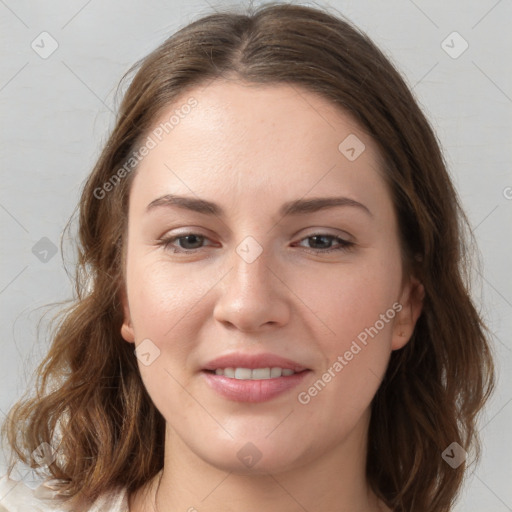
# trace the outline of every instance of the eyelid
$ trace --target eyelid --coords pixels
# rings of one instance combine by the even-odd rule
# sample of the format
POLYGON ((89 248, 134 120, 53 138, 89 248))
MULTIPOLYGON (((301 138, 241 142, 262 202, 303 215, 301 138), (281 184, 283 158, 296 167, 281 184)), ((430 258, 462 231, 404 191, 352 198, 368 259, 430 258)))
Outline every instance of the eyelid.
POLYGON ((348 242, 356 242, 356 238, 348 232, 344 230, 333 228, 310 227, 299 231, 294 237, 295 238, 300 237, 300 241, 301 239, 310 237, 315 236, 331 236, 342 239, 348 242))
MULTIPOLYGON (((346 252, 352 250, 356 245, 351 235, 345 232, 345 235, 334 234, 329 232, 327 228, 319 229, 313 232, 307 233, 300 237, 298 241, 293 243, 303 248, 308 252, 314 254, 327 254, 335 252, 346 252), (332 243, 334 243, 335 247, 315 249, 316 248, 309 248, 299 245, 303 242, 315 237, 326 237, 332 239, 332 243)), ((186 231, 162 236, 159 240, 158 245, 175 254, 184 254, 193 255, 208 247, 215 246, 215 243, 204 245, 198 248, 189 249, 172 246, 175 242, 181 238, 185 238, 188 236, 195 236, 201 238, 203 243, 207 241, 211 241, 209 237, 199 232, 190 229, 186 231), (170 249, 171 246, 174 248, 170 249)))
MULTIPOLYGON (((356 241, 355 237, 348 232, 340 229, 333 228, 311 227, 307 228, 304 228, 294 234, 292 237, 294 239, 300 236, 299 242, 300 241, 305 238, 316 236, 331 236, 344 239, 348 242, 354 242, 356 241), (301 231, 305 231, 305 234, 300 235, 301 231), (314 231, 307 231, 311 229, 314 231), (331 232, 332 229, 335 232, 331 232)), ((173 232, 167 232, 158 238, 158 240, 183 237, 189 235, 197 235, 209 239, 209 235, 204 233, 202 228, 194 226, 191 226, 187 228, 183 228, 183 231, 173 232)))

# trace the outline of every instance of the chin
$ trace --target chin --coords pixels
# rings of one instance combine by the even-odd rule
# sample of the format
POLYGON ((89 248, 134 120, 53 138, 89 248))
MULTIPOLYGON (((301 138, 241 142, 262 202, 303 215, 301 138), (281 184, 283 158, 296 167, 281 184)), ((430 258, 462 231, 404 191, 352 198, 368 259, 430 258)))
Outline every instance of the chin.
POLYGON ((298 442, 290 443, 290 447, 277 438, 273 440, 265 439, 244 442, 232 441, 221 446, 215 443, 198 450, 194 450, 197 456, 212 466, 220 470, 241 475, 264 475, 284 472, 294 469, 306 463, 306 456, 303 452, 297 453, 296 449, 298 442), (212 453, 211 446, 216 446, 216 450, 212 453))

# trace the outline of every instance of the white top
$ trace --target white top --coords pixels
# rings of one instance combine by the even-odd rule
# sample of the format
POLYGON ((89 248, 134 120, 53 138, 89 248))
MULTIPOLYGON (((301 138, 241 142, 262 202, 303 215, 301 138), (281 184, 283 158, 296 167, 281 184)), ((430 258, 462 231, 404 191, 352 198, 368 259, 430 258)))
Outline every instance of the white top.
MULTIPOLYGON (((6 474, 0 480, 0 512, 58 512, 71 510, 62 503, 62 498, 57 497, 57 491, 51 486, 59 480, 50 480, 41 484, 37 488, 33 489, 27 485, 22 481, 17 481, 9 478, 6 474)), ((123 488, 117 491, 102 496, 95 501, 90 508, 82 512, 129 512, 128 495, 127 490, 123 488)))

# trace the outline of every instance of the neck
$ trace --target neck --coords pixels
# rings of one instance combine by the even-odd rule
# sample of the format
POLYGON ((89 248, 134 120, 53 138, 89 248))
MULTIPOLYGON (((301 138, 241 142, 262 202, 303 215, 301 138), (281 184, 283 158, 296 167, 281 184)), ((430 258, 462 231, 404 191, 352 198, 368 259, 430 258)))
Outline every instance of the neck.
POLYGON ((327 512, 379 512, 387 510, 377 499, 368 487, 365 474, 367 429, 369 417, 365 416, 344 441, 306 464, 295 466, 287 471, 244 474, 216 467, 195 454, 168 425, 166 431, 165 456, 164 469, 149 483, 145 498, 138 492, 130 498, 130 512, 169 512, 180 511, 195 512, 206 509, 210 512, 234 512, 242 509, 246 512, 259 512, 263 510, 270 512, 303 512, 307 510, 321 510, 327 512))

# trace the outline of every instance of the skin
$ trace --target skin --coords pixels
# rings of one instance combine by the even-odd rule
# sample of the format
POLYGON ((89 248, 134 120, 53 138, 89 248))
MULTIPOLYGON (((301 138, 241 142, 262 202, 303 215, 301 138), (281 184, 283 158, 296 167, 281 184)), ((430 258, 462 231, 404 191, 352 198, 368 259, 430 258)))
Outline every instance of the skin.
POLYGON ((397 222, 390 193, 381 174, 378 147, 353 119, 321 97, 295 86, 247 84, 235 81, 219 80, 185 94, 154 123, 156 127, 192 96, 199 102, 141 162, 131 187, 126 252, 123 339, 137 345, 149 338, 161 353, 148 367, 138 361, 142 378, 152 400, 166 420, 165 463, 157 493, 157 478, 130 496, 130 511, 284 511, 369 512, 387 510, 369 489, 364 473, 370 405, 387 367, 391 351, 402 348, 410 338, 422 307, 423 289, 415 278, 403 274, 397 222), (217 356, 234 352, 256 353, 271 352, 294 360, 312 370, 301 385, 265 403, 231 402, 208 387, 200 371, 205 363, 217 356), (325 387, 305 405, 299 403, 297 393, 308 390, 366 328, 372 326, 396 302, 403 307, 325 387), (277 215, 282 203, 298 198, 345 196, 363 204, 371 213, 360 207, 344 206, 288 217, 277 215), (219 204, 225 211, 223 218, 165 205, 146 211, 147 205, 160 196, 170 193, 205 199, 219 204), (365 143, 365 150, 352 162, 337 147, 351 133, 365 143), (249 264, 235 250, 246 236, 252 236, 262 248, 261 254, 249 264), (250 441, 262 456, 251 469, 242 464, 236 453, 250 441), (176 240, 166 249, 160 239, 191 232, 204 236, 203 241, 176 240), (311 250, 340 247, 336 237, 353 242, 352 249, 315 254, 311 250), (319 232, 335 238, 308 239, 319 232), (172 247, 190 252, 172 253, 172 247))

